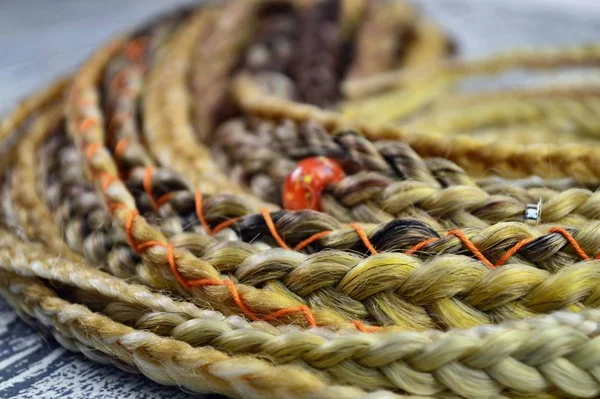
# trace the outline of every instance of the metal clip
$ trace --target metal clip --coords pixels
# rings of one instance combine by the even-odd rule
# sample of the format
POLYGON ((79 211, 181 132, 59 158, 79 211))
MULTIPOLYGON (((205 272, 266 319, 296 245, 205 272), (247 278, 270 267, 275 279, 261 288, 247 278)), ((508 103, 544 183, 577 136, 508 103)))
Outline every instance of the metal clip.
POLYGON ((542 212, 542 202, 541 197, 537 204, 527 204, 525 210, 524 215, 524 219, 526 223, 533 224, 538 224, 541 218, 542 212))

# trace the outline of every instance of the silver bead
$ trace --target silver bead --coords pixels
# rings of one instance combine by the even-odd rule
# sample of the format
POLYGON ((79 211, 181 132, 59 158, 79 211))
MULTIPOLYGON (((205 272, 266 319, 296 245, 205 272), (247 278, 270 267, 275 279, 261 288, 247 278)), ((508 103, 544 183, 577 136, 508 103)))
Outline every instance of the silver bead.
POLYGON ((538 224, 541 218, 542 210, 542 202, 541 197, 537 204, 527 204, 525 210, 524 215, 524 219, 526 223, 534 224, 538 224))

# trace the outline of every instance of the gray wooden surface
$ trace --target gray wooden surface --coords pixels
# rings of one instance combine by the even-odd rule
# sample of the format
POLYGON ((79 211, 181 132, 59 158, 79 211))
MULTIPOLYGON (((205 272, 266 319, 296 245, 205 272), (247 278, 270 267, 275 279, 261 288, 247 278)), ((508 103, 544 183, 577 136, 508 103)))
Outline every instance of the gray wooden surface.
MULTIPOLYGON (((193 2, 187 0, 0 0, 0 113, 4 113, 19 99, 53 79, 73 69, 97 46, 111 36, 157 13, 193 2)), ((467 58, 515 48, 562 45, 578 43, 600 41, 600 0, 414 0, 423 10, 437 20, 458 39, 460 50, 467 58)), ((94 364, 80 355, 68 352, 51 339, 45 339, 19 320, 4 301, 0 298, 0 398, 52 398, 57 397, 80 398, 148 398, 167 397, 176 399, 192 397, 176 388, 163 387, 139 376, 131 375, 111 367, 94 364)))

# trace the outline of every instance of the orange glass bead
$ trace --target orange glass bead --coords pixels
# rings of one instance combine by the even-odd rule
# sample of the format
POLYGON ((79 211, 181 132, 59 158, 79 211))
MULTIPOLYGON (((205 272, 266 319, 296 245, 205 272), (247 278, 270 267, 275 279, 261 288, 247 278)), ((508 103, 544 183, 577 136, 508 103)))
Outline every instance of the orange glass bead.
POLYGON ((342 180, 345 175, 341 166, 335 161, 329 158, 321 156, 304 159, 298 163, 296 169, 294 169, 286 179, 283 188, 283 205, 285 209, 292 210, 300 210, 305 209, 320 210, 320 203, 321 193, 328 184, 342 180))

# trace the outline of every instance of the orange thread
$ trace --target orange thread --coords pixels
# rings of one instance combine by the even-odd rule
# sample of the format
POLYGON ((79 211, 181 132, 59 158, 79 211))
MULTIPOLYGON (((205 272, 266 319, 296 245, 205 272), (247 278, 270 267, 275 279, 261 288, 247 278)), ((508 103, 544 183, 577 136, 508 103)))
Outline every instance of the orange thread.
POLYGON ((98 175, 101 180, 101 187, 103 191, 106 191, 111 184, 115 182, 118 178, 116 176, 106 172, 102 172, 98 175))
POLYGON ((119 170, 123 173, 122 157, 129 144, 129 141, 125 138, 121 138, 117 143, 114 150, 114 158, 119 170))
POLYGON ((140 253, 144 252, 148 248, 156 246, 161 247, 166 249, 167 245, 155 240, 151 240, 140 244, 135 247, 136 252, 140 253))
POLYGON ((177 268, 174 252, 174 248, 173 244, 168 244, 166 248, 167 254, 167 258, 170 268, 172 272, 175 276, 177 280, 185 289, 189 290, 190 288, 188 283, 181 274, 177 268))
POLYGON ((173 193, 167 193, 163 195, 156 201, 156 203, 158 208, 162 207, 162 205, 163 205, 171 200, 173 196, 173 193))
MULTIPOLYGON (((226 285, 234 303, 247 316, 252 320, 259 320, 258 316, 247 307, 234 283, 230 280, 207 279, 197 280, 186 280, 178 270, 174 252, 174 245, 152 240, 136 245, 133 230, 133 224, 140 213, 135 209, 130 209, 123 203, 113 203, 108 205, 109 213, 113 213, 118 209, 129 209, 125 222, 125 232, 131 247, 139 254, 149 248, 156 246, 166 249, 167 261, 171 271, 182 286, 188 290, 192 287, 197 287, 215 285, 226 285)), ((262 320, 272 320, 290 314, 299 312, 303 313, 308 325, 315 328, 317 324, 309 305, 300 305, 299 306, 284 308, 265 316, 262 320)), ((281 240, 284 247, 289 248, 277 233, 272 219, 269 212, 265 209, 263 215, 268 226, 276 240, 281 240)), ((330 233, 330 231, 322 231, 299 243, 296 247, 301 249, 318 239, 330 233)), ((371 326, 364 326, 359 320, 353 320, 354 325, 361 331, 367 333, 378 331, 379 327, 371 326)), ((104 191, 117 177, 104 172, 101 177, 103 180, 102 185, 104 191)), ((236 222, 239 218, 232 218, 217 225, 213 231, 214 234, 236 222)), ((196 194, 196 206, 202 206, 202 198, 199 190, 196 194)), ((171 198, 171 193, 167 193, 160 198, 158 202, 162 203, 171 198)), ((148 181, 146 176, 151 175, 148 167, 145 172, 144 181, 148 181)), ((364 235, 364 231, 358 226, 359 235, 364 235)), ((200 220, 203 220, 203 214, 197 210, 200 220)))
POLYGON ((151 205, 156 212, 159 207, 155 200, 153 195, 152 184, 152 180, 154 173, 154 167, 149 166, 144 169, 143 183, 143 187, 145 192, 149 198, 151 205))
POLYGON ((236 222, 240 218, 232 218, 220 223, 212 230, 212 235, 214 235, 221 231, 222 230, 230 226, 236 222))
POLYGON ((98 143, 91 143, 87 145, 86 150, 86 156, 88 160, 92 160, 91 159, 95 154, 96 152, 102 148, 102 147, 103 146, 98 143))
POLYGON ((246 314, 253 320, 257 320, 257 317, 246 305, 242 300, 241 296, 237 290, 237 288, 231 280, 223 280, 223 283, 227 286, 231 296, 237 306, 246 314))
POLYGON ((97 120, 91 117, 87 117, 82 121, 80 122, 79 129, 80 133, 83 134, 87 132, 90 128, 97 125, 97 120))
POLYGON ((125 223, 125 232, 128 238, 131 247, 137 252, 138 250, 136 246, 135 239, 132 229, 136 217, 139 216, 139 212, 135 209, 130 209, 128 214, 127 215, 125 223))
POLYGON ((195 287, 215 285, 226 285, 233 300, 236 305, 252 320, 258 320, 258 318, 246 305, 243 301, 236 287, 231 280, 205 279, 195 280, 187 281, 187 284, 191 287, 195 287))
POLYGON ((129 141, 125 138, 121 138, 118 142, 115 147, 114 153, 117 160, 121 158, 122 157, 124 152, 129 144, 129 141))
POLYGON ((350 227, 354 229, 361 240, 368 249, 374 255, 378 254, 378 252, 371 243, 368 237, 362 228, 362 226, 358 223, 352 223, 351 222, 350 227))
POLYGON ((577 254, 584 260, 589 260, 589 256, 587 254, 583 249, 577 242, 573 236, 565 229, 561 227, 554 227, 549 230, 549 233, 560 233, 571 245, 574 249, 577 254))
POLYGON ((431 243, 438 241, 440 239, 433 237, 435 238, 430 238, 419 243, 414 246, 405 252, 406 255, 412 255, 419 250, 424 247, 431 243))
POLYGON ((377 331, 382 327, 372 326, 365 326, 363 323, 358 320, 353 320, 352 322, 358 330, 364 333, 372 333, 377 331))
POLYGON ((235 304, 252 320, 263 320, 265 321, 275 319, 294 313, 303 313, 308 325, 315 328, 317 325, 311 310, 307 305, 302 305, 281 309, 266 316, 260 318, 247 307, 240 295, 234 283, 230 280, 206 279, 202 279, 200 280, 196 280, 186 281, 189 287, 198 287, 216 285, 226 285, 235 304))
POLYGON ((209 235, 214 235, 213 231, 211 231, 210 227, 206 221, 203 212, 203 198, 201 190, 197 190, 194 195, 195 201, 195 209, 197 217, 199 221, 205 230, 209 235))
POLYGON ((135 40, 134 40, 127 44, 124 50, 124 54, 130 61, 135 62, 140 62, 142 58, 148 38, 146 37, 141 37, 135 40))
POLYGON ((290 314, 297 313, 303 313, 307 322, 310 327, 316 327, 317 325, 313 315, 310 309, 307 305, 300 305, 298 306, 285 308, 272 313, 264 317, 263 320, 266 321, 276 319, 290 314))
POLYGON ((505 264, 510 258, 524 246, 528 244, 532 241, 533 241, 533 238, 525 238, 517 243, 512 247, 496 262, 495 267, 501 266, 505 264))
POLYGON ((447 235, 453 235, 457 237, 468 250, 474 254, 476 258, 486 265, 490 269, 496 268, 479 250, 468 238, 462 231, 458 230, 450 230, 447 235))
POLYGON ((304 240, 297 244, 294 248, 294 250, 299 251, 301 250, 315 241, 321 238, 326 236, 332 232, 330 231, 322 231, 317 233, 316 233, 304 240))
POLYGON ((281 237, 278 233, 274 222, 272 218, 268 209, 264 208, 261 212, 268 228, 271 234, 279 246, 285 249, 290 249, 290 248, 281 237))
POLYGON ((168 263, 172 273, 174 274, 178 282, 185 288, 189 290, 190 286, 181 274, 177 268, 174 252, 174 248, 173 244, 165 244, 158 241, 151 240, 143 243, 136 247, 135 250, 140 253, 151 247, 160 247, 166 249, 166 254, 168 263))
POLYGON ((110 214, 113 215, 116 210, 119 209, 127 208, 127 206, 125 204, 121 203, 111 203, 113 204, 108 204, 108 209, 110 214))

